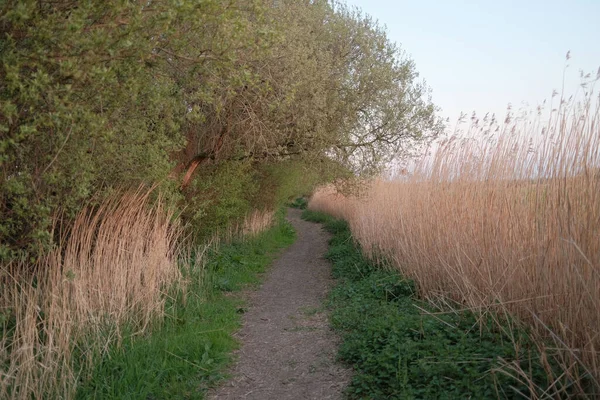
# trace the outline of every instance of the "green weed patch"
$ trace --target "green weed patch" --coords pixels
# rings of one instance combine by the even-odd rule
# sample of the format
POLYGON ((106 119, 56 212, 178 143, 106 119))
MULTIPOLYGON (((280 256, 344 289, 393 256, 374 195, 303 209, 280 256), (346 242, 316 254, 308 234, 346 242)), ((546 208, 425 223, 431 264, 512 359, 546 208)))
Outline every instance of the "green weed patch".
POLYGON ((288 204, 289 206, 290 207, 299 209, 304 210, 307 208, 308 204, 308 200, 304 197, 298 197, 293 201, 288 204))
POLYGON ((539 387, 548 387, 547 378, 533 344, 525 332, 512 330, 511 336, 490 319, 481 322, 475 314, 468 312, 430 314, 421 310, 433 311, 430 306, 416 298, 415 284, 392 269, 374 265, 370 260, 366 259, 353 239, 345 221, 336 220, 325 214, 305 210, 303 216, 306 220, 324 223, 327 230, 334 234, 327 257, 333 264, 333 273, 338 283, 329 296, 329 306, 332 310, 331 325, 343 336, 338 357, 354 368, 355 373, 346 393, 350 399, 482 399, 499 398, 514 399, 530 398, 531 388, 501 370, 501 360, 516 364, 529 373, 539 387))
POLYGON ((83 382, 77 393, 77 398, 120 399, 201 399, 208 388, 223 378, 224 369, 231 360, 231 352, 238 346, 231 334, 240 327, 240 317, 245 311, 243 300, 231 293, 259 282, 260 276, 280 250, 293 242, 295 234, 290 224, 284 220, 281 212, 277 226, 252 239, 224 245, 206 255, 208 261, 203 268, 187 269, 183 272, 190 283, 185 296, 181 293, 174 294, 167 307, 169 318, 157 329, 142 337, 131 334, 119 348, 115 348, 97 365, 91 377, 83 382))

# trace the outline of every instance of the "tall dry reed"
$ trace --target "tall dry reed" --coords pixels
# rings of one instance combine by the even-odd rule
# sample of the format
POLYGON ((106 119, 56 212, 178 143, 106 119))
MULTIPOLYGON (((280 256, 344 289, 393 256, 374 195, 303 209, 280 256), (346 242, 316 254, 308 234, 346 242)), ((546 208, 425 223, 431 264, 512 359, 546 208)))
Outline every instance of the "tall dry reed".
POLYGON ((251 237, 256 235, 266 230, 272 226, 274 221, 275 215, 275 211, 271 210, 254 210, 245 217, 243 222, 238 228, 240 234, 244 237, 251 237))
POLYGON ((0 313, 4 318, 0 341, 0 398, 24 399, 37 398, 73 398, 78 380, 109 347, 122 339, 122 327, 127 326, 134 334, 143 332, 155 318, 161 317, 165 299, 164 292, 181 278, 177 262, 177 245, 181 230, 172 221, 172 215, 159 202, 151 202, 149 191, 139 191, 108 199, 100 207, 84 209, 59 244, 35 265, 34 272, 22 265, 10 265, 0 269, 0 313))
POLYGON ((213 245, 218 245, 222 240, 228 243, 237 240, 243 240, 257 235, 272 227, 275 220, 275 211, 266 209, 255 209, 244 216, 242 220, 232 223, 223 230, 215 232, 210 241, 213 245))
MULTIPOLYGON (((485 313, 509 313, 530 326, 539 337, 554 342, 553 348, 541 348, 547 357, 554 356, 562 365, 562 375, 551 376, 557 383, 551 390, 537 388, 540 399, 563 395, 567 385, 577 385, 583 376, 598 385, 600 378, 600 115, 598 104, 588 99, 578 107, 564 103, 545 127, 527 122, 504 127, 499 135, 483 140, 448 140, 407 175, 391 181, 379 180, 371 183, 362 197, 346 197, 329 188, 323 188, 314 194, 309 204, 310 209, 323 211, 348 220, 355 238, 372 255, 382 254, 406 275, 416 280, 422 296, 431 300, 451 299, 454 305, 485 313)), ((508 364, 518 379, 527 380, 527 372, 508 364)))

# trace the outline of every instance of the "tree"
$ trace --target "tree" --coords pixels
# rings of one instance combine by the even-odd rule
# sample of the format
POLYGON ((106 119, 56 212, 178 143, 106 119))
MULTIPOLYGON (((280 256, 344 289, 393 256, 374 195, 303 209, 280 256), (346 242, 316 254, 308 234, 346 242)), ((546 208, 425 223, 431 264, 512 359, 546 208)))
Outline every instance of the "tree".
POLYGON ((202 133, 202 140, 196 140, 198 152, 192 155, 185 181, 191 179, 191 172, 203 161, 214 160, 251 159, 256 162, 268 162, 294 157, 315 159, 333 158, 358 174, 373 174, 393 158, 404 155, 441 132, 442 128, 424 83, 418 82, 414 64, 397 46, 388 40, 384 31, 370 18, 339 3, 333 4, 326 1, 297 1, 283 0, 262 8, 272 33, 263 52, 238 50, 234 69, 247 78, 238 80, 238 85, 218 85, 219 94, 207 97, 221 99, 217 104, 204 104, 200 106, 207 118, 193 130, 202 133))
POLYGON ((207 192, 218 192, 215 174, 229 174, 241 183, 221 192, 247 197, 237 202, 236 212, 220 213, 231 218, 251 206, 251 196, 239 188, 257 187, 264 166, 291 160, 319 170, 349 170, 357 174, 374 174, 393 157, 401 156, 441 131, 426 85, 420 83, 413 62, 387 38, 384 30, 372 19, 341 3, 322 0, 213 0, 87 1, 7 0, 0 9, 0 259, 22 254, 33 255, 52 242, 52 225, 60 212, 66 225, 83 204, 96 202, 119 187, 158 183, 163 192, 185 209, 208 220, 217 203, 192 201, 194 197, 208 199, 207 192), (200 167, 203 184, 190 184, 200 167), (215 182, 214 191, 204 183, 215 182))
POLYGON ((42 246, 50 244, 52 221, 59 209, 67 220, 79 210, 83 203, 100 199, 115 188, 164 181, 172 167, 169 153, 179 148, 183 142, 179 127, 183 114, 173 82, 156 68, 158 56, 156 52, 161 36, 170 25, 172 18, 167 11, 169 2, 152 2, 150 6, 118 1, 92 2, 52 1, 5 1, 0 12, 0 41, 2 47, 0 69, 0 259, 15 253, 36 254, 42 246))

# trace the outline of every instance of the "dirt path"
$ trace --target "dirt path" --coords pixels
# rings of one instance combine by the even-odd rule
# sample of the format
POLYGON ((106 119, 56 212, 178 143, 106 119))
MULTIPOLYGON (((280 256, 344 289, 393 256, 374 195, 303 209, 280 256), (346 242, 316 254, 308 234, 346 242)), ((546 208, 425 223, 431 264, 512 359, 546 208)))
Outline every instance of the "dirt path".
POLYGON ((257 291, 249 294, 249 308, 244 317, 243 328, 237 334, 243 345, 238 353, 239 360, 231 372, 233 376, 231 380, 208 395, 210 399, 339 399, 351 373, 335 362, 336 339, 328 326, 326 313, 321 306, 332 282, 330 276, 330 264, 322 257, 326 251, 328 237, 320 225, 300 220, 300 210, 290 209, 287 215, 297 232, 297 240, 274 264, 262 287, 257 291))

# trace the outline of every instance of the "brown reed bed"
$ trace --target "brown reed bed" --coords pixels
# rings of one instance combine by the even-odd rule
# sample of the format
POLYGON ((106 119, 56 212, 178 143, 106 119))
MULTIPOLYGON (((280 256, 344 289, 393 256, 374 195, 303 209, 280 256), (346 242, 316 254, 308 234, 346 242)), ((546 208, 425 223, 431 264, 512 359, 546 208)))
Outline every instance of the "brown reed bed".
MULTIPOLYGON (((486 314, 509 315, 529 327, 538 339, 543 358, 554 358, 561 366, 561 373, 546 369, 555 384, 549 388, 535 388, 540 398, 560 398, 571 385, 583 396, 590 391, 581 383, 586 380, 598 389, 600 379, 600 104, 587 97, 585 102, 573 106, 563 102, 546 125, 520 121, 498 128, 499 134, 487 136, 491 129, 481 129, 486 140, 463 140, 452 138, 439 145, 433 156, 426 157, 407 174, 392 180, 377 180, 369 183, 362 196, 343 196, 330 187, 316 191, 309 204, 310 209, 326 212, 348 220, 355 238, 367 252, 376 257, 383 255, 407 276, 415 280, 422 296, 437 304, 444 303, 486 314)), ((527 372, 508 364, 506 370, 525 382, 533 384, 527 372)))
POLYGON ((151 202, 149 191, 141 190, 109 198, 97 208, 86 208, 79 214, 70 230, 63 235, 63 240, 31 268, 18 263, 1 267, 0 272, 0 368, 0 398, 24 399, 37 398, 73 398, 78 379, 114 344, 121 342, 124 326, 135 335, 144 332, 164 311, 165 293, 170 286, 180 282, 181 276, 177 262, 178 242, 181 232, 171 213, 163 207, 160 200, 151 202))
MULTIPOLYGON (((203 268, 205 248, 217 246, 219 239, 217 235, 191 257, 191 246, 185 244, 183 232, 172 212, 165 208, 161 200, 151 200, 152 190, 140 190, 111 197, 97 207, 88 207, 79 214, 70 229, 62 234, 62 240, 33 266, 21 262, 0 267, 0 398, 15 399, 46 398, 74 398, 78 383, 114 345, 119 345, 125 336, 142 336, 155 323, 164 317, 165 303, 171 289, 186 291, 187 283, 181 272, 187 268, 203 268), (193 258, 195 265, 187 265, 193 258)), ((272 226, 275 213, 271 211, 253 211, 243 221, 230 227, 227 235, 231 240, 256 235, 272 226)))

